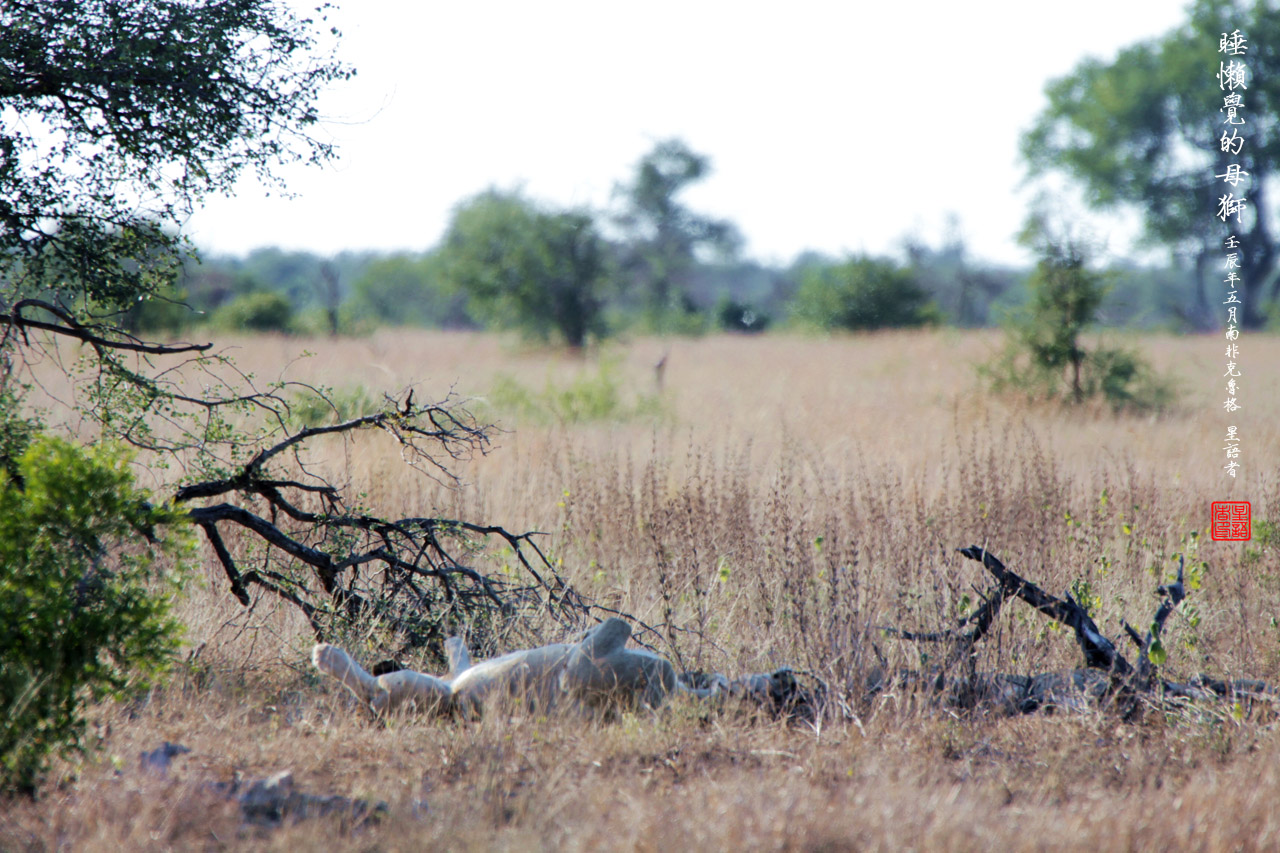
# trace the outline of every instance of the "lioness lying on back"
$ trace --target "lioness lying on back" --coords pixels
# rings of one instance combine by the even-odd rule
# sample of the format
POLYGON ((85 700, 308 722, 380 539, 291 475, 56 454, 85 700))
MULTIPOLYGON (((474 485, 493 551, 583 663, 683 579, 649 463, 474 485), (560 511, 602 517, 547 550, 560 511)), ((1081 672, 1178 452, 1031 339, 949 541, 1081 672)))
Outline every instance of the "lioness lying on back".
POLYGON ((579 643, 559 643, 510 653, 473 664, 461 639, 454 637, 445 642, 450 671, 444 678, 406 670, 373 677, 339 648, 326 644, 316 645, 311 658, 318 669, 338 679, 379 715, 412 706, 425 713, 444 713, 454 709, 469 717, 479 715, 484 705, 496 699, 514 699, 540 710, 550 710, 564 703, 602 709, 612 707, 659 707, 670 693, 683 690, 699 695, 711 695, 718 685, 702 691, 681 686, 670 662, 648 651, 624 648, 632 630, 624 620, 611 618, 589 630, 579 643))
POLYGON ((329 644, 316 645, 311 658, 318 669, 338 679, 379 715, 410 707, 426 713, 446 713, 454 709, 472 718, 494 700, 516 700, 543 712, 565 705, 596 710, 657 708, 672 694, 684 694, 703 699, 732 694, 754 698, 763 681, 791 678, 786 669, 769 676, 751 676, 733 683, 722 676, 714 676, 707 687, 697 688, 681 683, 669 661, 647 650, 625 648, 631 627, 621 619, 611 618, 589 630, 580 642, 555 644, 514 652, 473 664, 461 639, 452 637, 445 643, 450 670, 444 678, 405 670, 372 677, 342 650, 329 644))

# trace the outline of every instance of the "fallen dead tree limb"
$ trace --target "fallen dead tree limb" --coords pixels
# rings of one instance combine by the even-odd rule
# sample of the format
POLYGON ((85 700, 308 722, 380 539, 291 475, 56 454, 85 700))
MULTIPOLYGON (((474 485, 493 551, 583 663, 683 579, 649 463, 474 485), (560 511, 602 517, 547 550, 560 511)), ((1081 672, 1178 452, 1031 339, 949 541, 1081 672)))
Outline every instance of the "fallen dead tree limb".
POLYGON ((1134 670, 1111 641, 1103 636, 1087 611, 1066 592, 1065 600, 1057 598, 1006 568, 1001 561, 980 546, 970 546, 959 550, 962 555, 981 563, 999 581, 999 588, 1006 594, 1012 594, 1048 617, 1073 629, 1088 667, 1106 670, 1121 676, 1128 674, 1134 670))
POLYGON ((1061 599, 1011 570, 985 548, 974 545, 958 550, 966 557, 980 563, 997 583, 980 595, 985 602, 975 612, 959 620, 955 628, 932 632, 914 632, 891 627, 881 628, 888 636, 912 642, 942 643, 951 646, 939 667, 928 674, 879 672, 867 683, 871 692, 877 692, 889 684, 920 682, 958 707, 997 707, 1011 713, 1025 713, 1047 708, 1112 708, 1128 719, 1137 714, 1145 704, 1193 700, 1265 700, 1275 703, 1280 695, 1265 682, 1249 679, 1220 679, 1201 674, 1184 683, 1161 678, 1160 669, 1166 656, 1160 637, 1169 616, 1187 596, 1182 558, 1175 581, 1157 588, 1161 600, 1145 636, 1124 621, 1123 629, 1138 651, 1132 664, 1113 641, 1104 635, 1082 605, 1066 591, 1061 599), (1072 629, 1086 665, 1081 669, 1028 676, 998 673, 979 673, 976 669, 976 644, 988 633, 1005 599, 1017 598, 1047 617, 1072 629))

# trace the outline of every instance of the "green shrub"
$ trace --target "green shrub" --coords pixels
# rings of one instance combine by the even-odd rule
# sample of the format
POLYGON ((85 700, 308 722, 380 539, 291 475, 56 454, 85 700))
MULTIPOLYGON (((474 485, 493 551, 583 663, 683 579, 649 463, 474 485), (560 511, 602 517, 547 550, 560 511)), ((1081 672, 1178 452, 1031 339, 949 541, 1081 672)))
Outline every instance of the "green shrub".
POLYGON ((196 323, 201 317, 186 303, 187 295, 185 290, 167 288, 160 292, 143 297, 133 304, 121 319, 121 325, 134 333, 149 333, 160 332, 177 333, 196 323))
POLYGON ((168 513, 153 509, 135 486, 124 454, 108 445, 84 449, 63 440, 40 435, 18 456, 13 470, 0 473, 0 791, 33 793, 52 758, 81 748, 85 726, 83 704, 125 691, 135 673, 152 674, 164 668, 177 644, 179 627, 169 616, 165 582, 174 583, 177 571, 163 572, 155 558, 165 551, 176 556, 179 537, 163 536, 160 528, 176 520, 168 513))
POLYGON ((1045 244, 1041 250, 1041 258, 1027 283, 1031 296, 1027 307, 1008 316, 1006 345, 992 362, 979 368, 994 391, 1019 390, 1034 399, 1058 399, 1077 404, 1100 396, 1115 409, 1159 410, 1172 403, 1176 395, 1172 381, 1156 374, 1137 354, 1125 350, 1100 346, 1087 350, 1080 337, 1092 323, 1106 293, 1101 274, 1088 270, 1086 254, 1074 245, 1045 244))
POLYGON ((605 358, 594 372, 582 372, 565 387, 558 387, 549 380, 541 392, 531 390, 510 376, 502 374, 497 376, 488 401, 493 408, 541 422, 577 423, 599 421, 622 421, 647 418, 661 418, 664 412, 663 402, 657 395, 640 393, 630 403, 624 398, 614 361, 605 358))
POLYGON ((716 305, 715 314, 718 326, 725 331, 747 333, 757 333, 765 331, 771 323, 771 319, 768 315, 756 310, 751 305, 739 302, 725 293, 716 305))
POLYGON ((860 256, 839 264, 811 266, 804 271, 794 304, 794 315, 800 322, 826 330, 867 330, 883 328, 919 326, 938 321, 938 311, 917 283, 912 272, 887 261, 860 256))
POLYGON ((293 318, 293 306, 284 295, 274 292, 260 291, 239 296, 216 311, 213 318, 214 324, 221 328, 238 331, 289 331, 293 318))

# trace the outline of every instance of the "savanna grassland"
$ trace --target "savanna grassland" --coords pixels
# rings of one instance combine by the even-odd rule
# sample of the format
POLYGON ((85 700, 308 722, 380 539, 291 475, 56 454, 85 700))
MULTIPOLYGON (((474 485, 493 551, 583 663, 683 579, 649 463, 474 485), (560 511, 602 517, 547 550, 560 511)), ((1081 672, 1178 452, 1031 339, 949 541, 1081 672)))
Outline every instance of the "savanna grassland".
MULTIPOLYGON (((920 667, 933 650, 885 637, 876 625, 933 631, 972 609, 988 579, 955 548, 985 544, 1010 567, 1056 593, 1070 589, 1118 643, 1122 620, 1145 627, 1181 554, 1199 586, 1166 627, 1167 673, 1182 680, 1199 672, 1280 681, 1280 537, 1269 523, 1280 518, 1280 340, 1256 334, 1243 341, 1242 476, 1224 475, 1220 337, 1125 337, 1181 385, 1180 403, 1162 415, 1116 414, 1101 406, 1072 411, 984 393, 973 368, 1000 344, 996 332, 924 331, 816 339, 782 335, 618 342, 585 357, 519 347, 489 334, 389 331, 358 339, 251 338, 227 342, 243 370, 326 385, 351 406, 413 386, 420 398, 455 391, 505 429, 488 455, 454 467, 466 483, 455 489, 404 467, 396 446, 377 433, 326 446, 311 459, 385 514, 437 514, 546 533, 541 545, 580 592, 659 629, 645 638, 680 667, 737 674, 787 665, 830 692, 833 710, 820 723, 791 725, 681 705, 608 723, 526 716, 374 723, 338 684, 322 681, 307 663, 312 637, 296 613, 267 598, 245 610, 230 597, 211 554, 177 606, 188 629, 185 659, 167 684, 136 701, 94 709, 99 749, 83 762, 63 764, 36 801, 5 805, 0 849, 773 849, 1274 849, 1280 846, 1280 737, 1274 708, 1261 705, 1152 710, 1130 724, 1109 713, 1015 717, 957 713, 906 689, 868 698, 852 687, 881 654, 902 666, 920 667), (378 822, 352 827, 325 818, 267 832, 244 827, 234 807, 210 794, 203 783, 287 770, 307 792, 372 798, 390 806, 378 822), (1210 501, 1252 500, 1255 540, 1245 544, 1207 541, 1210 501), (137 755, 169 740, 191 748, 164 779, 139 772, 137 755)), ((1070 633, 1013 602, 983 645, 981 668, 1023 674, 1081 665, 1070 633)), ((366 665, 383 652, 373 635, 345 640, 366 665)), ((503 572, 503 554, 492 553, 485 568, 503 572)), ((553 626, 529 627, 550 642, 553 626)))

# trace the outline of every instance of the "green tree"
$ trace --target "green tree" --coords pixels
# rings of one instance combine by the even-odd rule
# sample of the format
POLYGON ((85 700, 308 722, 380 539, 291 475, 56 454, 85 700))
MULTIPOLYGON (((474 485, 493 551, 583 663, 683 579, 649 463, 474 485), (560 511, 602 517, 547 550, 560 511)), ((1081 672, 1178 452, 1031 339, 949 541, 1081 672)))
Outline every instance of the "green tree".
POLYGON ((867 257, 855 257, 838 264, 811 264, 802 268, 800 285, 793 304, 793 315, 803 323, 826 330, 863 330, 924 325, 936 319, 936 310, 909 270, 901 268, 891 262, 867 257))
POLYGON ((300 65, 290 57, 315 49, 314 20, 299 17, 271 0, 180 2, 169 0, 9 0, 0 9, 0 108, 0 286, 6 309, 20 296, 39 296, 80 317, 121 311, 172 286, 184 245, 180 237, 162 225, 180 222, 207 191, 227 191, 247 168, 270 181, 270 164, 284 160, 324 161, 332 156, 332 147, 306 133, 319 117, 313 102, 322 87, 351 73, 331 58, 300 65))
POLYGON ((993 362, 980 369, 996 391, 1019 389, 1033 398, 1059 399, 1076 405, 1099 395, 1115 408, 1159 409, 1171 402, 1174 393, 1168 381, 1156 376, 1139 357, 1128 351, 1100 346, 1088 350, 1081 338, 1094 323, 1106 293, 1103 275, 1089 269, 1085 253, 1074 243, 1043 242, 1040 248, 1041 257, 1027 284, 1031 296, 1026 308, 1009 315, 1006 346, 993 362))
POLYGON ((371 261, 352 285, 352 308, 359 315, 390 325, 414 325, 450 328, 468 328, 476 326, 466 311, 466 295, 458 292, 449 292, 440 256, 434 253, 422 256, 398 253, 371 261))
POLYGON ((1085 396, 1083 371, 1087 354, 1079 337, 1092 323, 1105 295, 1101 276, 1087 268, 1084 256, 1073 246, 1047 246, 1030 280, 1031 301, 1019 327, 1018 339, 1029 354, 1033 365, 1055 377, 1055 384, 1065 384, 1074 403, 1082 402, 1085 396))
POLYGON ((10 446, 4 452, 17 463, 0 477, 0 792, 33 793, 51 758, 81 748, 85 724, 81 703, 119 693, 129 685, 134 673, 163 670, 178 642, 179 626, 168 614, 168 596, 184 562, 156 561, 157 554, 179 554, 183 538, 170 530, 176 513, 153 509, 135 485, 124 455, 106 446, 83 450, 65 441, 39 436, 20 455, 10 446))
POLYGON ((621 265, 639 287, 651 320, 660 325, 664 314, 690 310, 687 289, 688 278, 696 266, 700 251, 726 260, 734 257, 742 244, 741 236, 732 222, 699 215, 680 203, 677 197, 691 185, 707 177, 711 170, 710 158, 694 152, 680 139, 669 139, 659 143, 638 162, 631 182, 617 187, 614 194, 622 200, 622 210, 615 220, 626 236, 621 265))
POLYGON ((606 270, 606 250, 590 216, 580 212, 552 212, 543 210, 519 194, 490 190, 463 203, 455 212, 439 252, 447 281, 468 295, 473 314, 505 328, 515 328, 534 338, 547 340, 556 334, 573 349, 583 347, 590 336, 604 334, 602 295, 606 270))
POLYGON ((1196 0, 1189 8, 1189 20, 1175 32, 1123 49, 1112 63, 1086 58, 1068 75, 1047 85, 1048 106, 1021 142, 1032 176, 1058 168, 1084 188, 1087 203, 1100 210, 1135 206, 1141 216, 1146 241, 1195 260, 1198 294, 1192 315, 1202 325, 1212 320, 1205 288, 1206 279, 1219 281, 1224 240, 1229 232, 1240 240, 1242 322, 1248 328, 1264 323, 1266 302, 1277 297, 1275 225, 1269 208, 1280 160, 1280 16, 1263 0, 1250 4, 1220 0, 1196 0), (1223 152, 1223 133, 1230 137, 1234 126, 1225 123, 1224 98, 1233 93, 1219 84, 1220 65, 1240 59, 1250 68, 1239 114, 1247 120, 1237 134, 1245 139, 1239 151, 1223 152), (1229 193, 1248 200, 1242 219, 1224 225, 1213 215, 1219 199, 1229 193), (1248 38, 1249 51, 1239 58, 1219 53, 1220 37, 1237 29, 1248 38), (1219 178, 1233 162, 1249 174, 1246 182, 1233 187, 1219 178))

